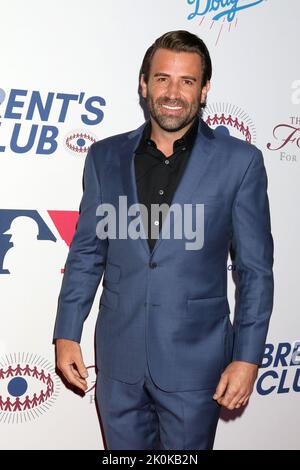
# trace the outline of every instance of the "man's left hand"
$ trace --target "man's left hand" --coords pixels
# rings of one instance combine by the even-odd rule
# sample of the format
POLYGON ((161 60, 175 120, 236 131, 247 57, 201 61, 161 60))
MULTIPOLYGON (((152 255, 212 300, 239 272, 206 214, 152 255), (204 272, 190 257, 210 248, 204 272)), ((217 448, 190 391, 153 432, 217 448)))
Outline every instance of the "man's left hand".
POLYGON ((247 401, 248 401, 253 390, 255 381, 258 373, 258 365, 241 361, 234 361, 226 368, 222 375, 213 398, 215 400, 221 405, 231 410, 239 408, 246 405, 247 401))

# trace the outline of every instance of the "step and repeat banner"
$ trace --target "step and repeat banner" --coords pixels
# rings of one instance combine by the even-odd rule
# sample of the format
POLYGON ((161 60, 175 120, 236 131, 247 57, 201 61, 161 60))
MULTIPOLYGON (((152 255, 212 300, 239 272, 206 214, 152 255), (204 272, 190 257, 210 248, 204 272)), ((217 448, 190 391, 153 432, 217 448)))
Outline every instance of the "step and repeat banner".
MULTIPOLYGON (((298 25, 300 4, 298 0, 119 0, 53 1, 46 5, 36 0, 21 1, 11 0, 1 5, 0 80, 0 282, 0 447, 4 449, 103 449, 103 441, 94 399, 95 385, 94 330, 102 284, 100 285, 91 313, 86 321, 82 341, 83 356, 89 371, 89 389, 83 397, 66 388, 55 371, 55 357, 52 336, 63 269, 76 224, 82 191, 82 173, 87 149, 97 140, 136 128, 144 121, 138 93, 138 73, 144 53, 157 37, 170 30, 185 29, 200 36, 210 49, 213 65, 213 75, 204 118, 211 127, 253 143, 263 151, 267 174, 275 252, 275 302, 264 359, 249 406, 235 412, 223 412, 219 423, 215 445, 215 449, 299 449, 300 336, 299 255, 300 83, 298 25)), ((234 306, 233 266, 228 259, 229 296, 233 312, 234 306)))

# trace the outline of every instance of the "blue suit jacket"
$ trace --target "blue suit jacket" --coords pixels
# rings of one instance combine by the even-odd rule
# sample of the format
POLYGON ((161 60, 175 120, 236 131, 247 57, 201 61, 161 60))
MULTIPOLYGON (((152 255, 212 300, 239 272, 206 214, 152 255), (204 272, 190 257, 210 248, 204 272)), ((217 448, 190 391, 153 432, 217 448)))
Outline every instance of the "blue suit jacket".
MULTIPOLYGON (((138 201, 134 170, 134 152, 140 140, 145 124, 136 130, 107 138, 92 145, 85 161, 83 194, 80 206, 80 215, 67 260, 58 305, 54 338, 65 338, 80 342, 84 321, 90 310, 103 273, 103 287, 96 326, 96 361, 99 371, 113 378, 129 383, 135 383, 142 378, 148 360, 153 379, 159 387, 167 391, 185 391, 215 387, 224 368, 234 359, 259 364, 262 358, 273 302, 273 241, 271 233, 266 173, 262 153, 254 146, 241 140, 215 132, 200 119, 197 138, 182 178, 176 190, 172 203, 205 203, 204 247, 197 250, 185 250, 186 239, 165 239, 160 235, 151 254, 147 239, 113 238, 104 240, 97 237, 96 228, 99 219, 96 215, 96 207, 103 202, 114 204, 118 210, 118 196, 127 195, 128 206, 138 201), (227 259, 231 247, 235 254, 236 269, 239 276, 239 291, 234 324, 230 322, 227 294, 227 259)), ((128 215, 125 221, 128 225, 132 217, 128 215)))

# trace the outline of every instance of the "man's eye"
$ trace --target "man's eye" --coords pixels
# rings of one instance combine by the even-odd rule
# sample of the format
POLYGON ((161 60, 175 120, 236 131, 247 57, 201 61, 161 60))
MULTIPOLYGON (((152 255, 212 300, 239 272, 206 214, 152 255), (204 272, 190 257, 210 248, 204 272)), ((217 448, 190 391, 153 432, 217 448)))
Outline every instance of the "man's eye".
POLYGON ((158 77, 158 81, 162 82, 166 80, 166 77, 158 77))
POLYGON ((192 85, 194 83, 190 80, 184 80, 184 83, 188 85, 192 85))

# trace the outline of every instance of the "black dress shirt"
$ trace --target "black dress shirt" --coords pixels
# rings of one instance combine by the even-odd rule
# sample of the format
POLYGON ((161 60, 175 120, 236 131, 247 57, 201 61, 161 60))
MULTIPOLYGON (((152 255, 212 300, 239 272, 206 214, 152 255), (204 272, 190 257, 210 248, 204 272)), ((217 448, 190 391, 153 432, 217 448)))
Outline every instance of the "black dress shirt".
MULTIPOLYGON (((171 205, 174 193, 182 176, 196 138, 199 124, 199 117, 197 116, 194 122, 182 138, 175 141, 173 145, 173 154, 167 157, 157 147, 154 141, 150 139, 151 133, 151 121, 149 120, 145 127, 141 140, 134 156, 135 174, 138 196, 138 202, 143 204, 147 207, 148 221, 148 233, 146 233, 150 249, 152 251, 164 220, 166 212, 159 213, 159 218, 151 217, 151 204, 160 204, 165 203, 171 205)), ((142 216, 143 223, 145 227, 145 223, 142 216)))

